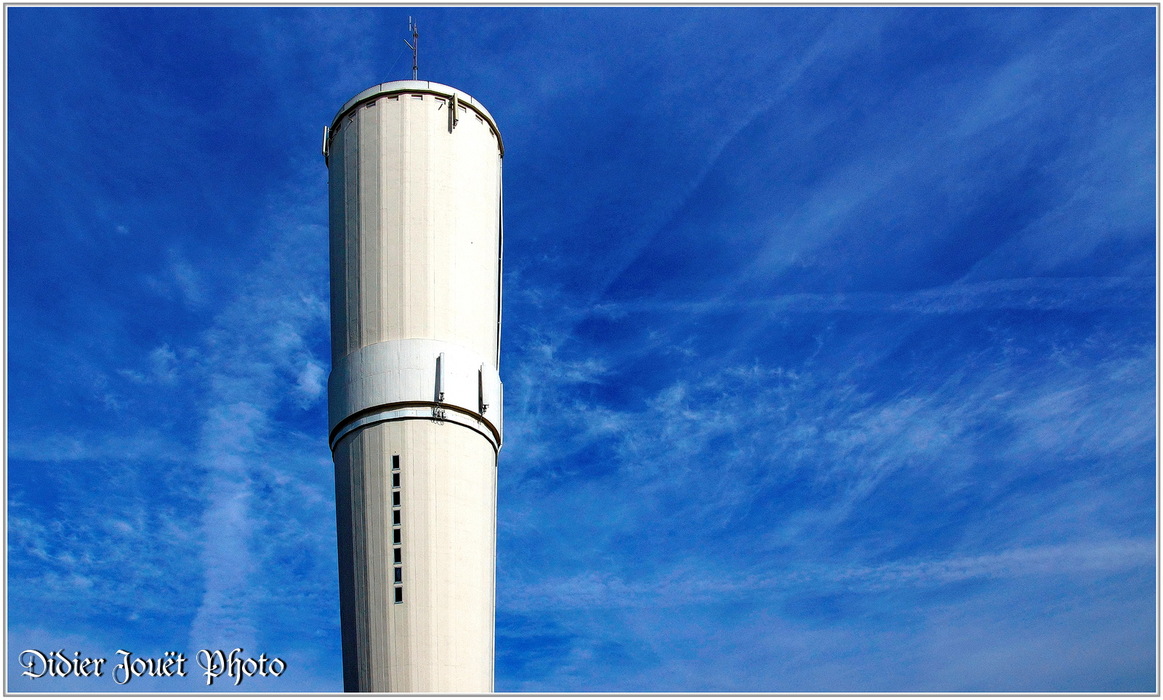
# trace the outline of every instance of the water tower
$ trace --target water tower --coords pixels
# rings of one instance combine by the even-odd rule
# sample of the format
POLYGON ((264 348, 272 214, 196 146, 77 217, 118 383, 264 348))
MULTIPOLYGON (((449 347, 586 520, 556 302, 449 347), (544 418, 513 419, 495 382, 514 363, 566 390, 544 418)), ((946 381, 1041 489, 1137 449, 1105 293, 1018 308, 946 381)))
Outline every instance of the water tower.
POLYGON ((335 470, 344 679, 346 691, 483 693, 493 691, 496 465, 502 441, 502 386, 499 376, 502 244, 501 136, 490 113, 469 95, 437 82, 407 80, 383 83, 362 91, 342 106, 323 136, 329 174, 332 370, 329 380, 329 427, 335 470))

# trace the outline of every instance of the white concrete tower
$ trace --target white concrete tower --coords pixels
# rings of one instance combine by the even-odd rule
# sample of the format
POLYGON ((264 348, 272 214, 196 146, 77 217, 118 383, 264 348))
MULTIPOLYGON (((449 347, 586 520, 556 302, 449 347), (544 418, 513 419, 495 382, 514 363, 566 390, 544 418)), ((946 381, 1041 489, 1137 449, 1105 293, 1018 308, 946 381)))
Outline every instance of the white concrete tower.
POLYGON ((346 691, 491 693, 493 685, 496 461, 502 438, 502 387, 499 376, 502 241, 501 136, 489 112, 468 95, 440 83, 412 80, 383 83, 361 92, 342 106, 323 138, 329 172, 332 366, 329 382, 330 441, 335 466, 344 678, 346 691))

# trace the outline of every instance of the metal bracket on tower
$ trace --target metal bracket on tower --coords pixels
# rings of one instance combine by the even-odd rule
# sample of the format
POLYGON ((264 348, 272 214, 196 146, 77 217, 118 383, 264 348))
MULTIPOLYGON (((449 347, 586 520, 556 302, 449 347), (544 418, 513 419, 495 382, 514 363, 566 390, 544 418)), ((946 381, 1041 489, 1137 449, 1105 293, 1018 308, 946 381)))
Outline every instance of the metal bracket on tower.
POLYGON ((450 101, 449 120, 449 128, 450 134, 457 125, 459 118, 459 100, 457 95, 454 91, 450 101))
MULTIPOLYGON (((445 365, 445 354, 441 351, 436 360, 436 374, 435 399, 438 404, 445 401, 444 381, 445 365)), ((445 408, 438 406, 434 406, 432 410, 433 418, 438 421, 443 421, 446 417, 446 412, 445 408)))
POLYGON ((482 416, 486 413, 489 407, 489 399, 486 393, 485 371, 483 363, 478 370, 478 385, 479 409, 482 416))

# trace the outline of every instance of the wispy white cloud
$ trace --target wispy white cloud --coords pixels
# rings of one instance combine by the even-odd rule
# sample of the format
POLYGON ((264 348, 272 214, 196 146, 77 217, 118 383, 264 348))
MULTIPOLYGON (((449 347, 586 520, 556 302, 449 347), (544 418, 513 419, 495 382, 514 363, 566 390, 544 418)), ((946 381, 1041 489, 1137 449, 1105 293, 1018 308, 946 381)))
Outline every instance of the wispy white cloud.
POLYGON ((167 251, 164 265, 161 269, 143 276, 143 283, 150 289, 162 297, 175 300, 188 308, 202 308, 207 302, 209 293, 203 275, 184 252, 175 247, 167 251))
POLYGON ((190 457, 187 448, 173 436, 154 428, 146 428, 117 434, 101 431, 62 431, 48 430, 38 435, 21 435, 10 440, 8 450, 9 458, 34 462, 67 462, 112 460, 162 462, 182 461, 190 457))
POLYGON ((1149 539, 1073 543, 1035 547, 1021 547, 988 554, 918 561, 896 562, 880 566, 814 567, 794 570, 780 574, 723 572, 727 575, 708 575, 704 567, 690 566, 644 580, 628 580, 602 571, 589 571, 572 576, 551 578, 516 586, 512 591, 512 610, 526 612, 608 608, 651 608, 730 602, 734 599, 753 597, 756 593, 782 593, 811 591, 816 595, 843 592, 906 591, 976 580, 1017 579, 1025 577, 1067 578, 1124 572, 1128 570, 1148 571, 1153 565, 1155 543, 1149 539))
POLYGON ((739 299, 728 296, 704 301, 655 300, 609 301, 572 312, 575 319, 589 317, 621 319, 632 313, 675 313, 708 314, 735 310, 785 314, 824 313, 847 311, 874 313, 899 312, 931 315, 967 313, 977 311, 1030 310, 1059 310, 1077 312, 1148 307, 1155 282, 1147 277, 1120 278, 1095 278, 1027 278, 955 283, 916 291, 893 292, 804 293, 774 294, 759 298, 739 299))
POLYGON ((326 387, 326 371, 321 364, 308 360, 304 364, 299 374, 295 387, 301 398, 300 407, 306 408, 322 396, 326 387))
POLYGON ((170 264, 170 271, 174 283, 181 294, 182 299, 191 306, 199 306, 204 302, 205 296, 200 275, 196 269, 180 256, 172 254, 170 264))
MULTIPOLYGON (((286 555, 258 545, 269 533, 272 523, 287 517, 272 508, 284 499, 266 496, 272 490, 314 490, 301 481, 327 480, 330 473, 308 474, 272 469, 269 464, 287 461, 291 448, 274 440, 277 410, 289 402, 303 409, 316 405, 321 392, 324 360, 316 356, 318 347, 308 339, 326 333, 326 307, 317 296, 320 262, 316 262, 309 274, 303 274, 303 261, 323 257, 306 254, 311 248, 325 248, 325 236, 321 228, 291 221, 271 223, 271 254, 247 278, 247 282, 206 333, 204 369, 208 391, 202 399, 204 414, 197 459, 205 474, 203 495, 206 505, 202 517, 204 592, 190 631, 191 644, 200 647, 253 646, 260 640, 259 602, 278 576, 278 557, 286 555)), ((327 516, 317 496, 313 504, 299 511, 300 515, 327 516)), ((303 545, 292 532, 286 545, 292 550, 303 545)), ((314 452, 326 456, 326 446, 320 442, 314 452)))
MULTIPOLYGON (((181 482, 167 467, 151 464, 153 490, 142 490, 137 467, 109 459, 86 468, 94 482, 82 483, 60 495, 62 506, 54 510, 33 504, 23 491, 9 494, 9 573, 21 585, 10 589, 9 604, 23 615, 28 608, 39 609, 60 600, 84 600, 86 604, 69 608, 70 612, 57 621, 79 631, 90 628, 84 621, 87 616, 120 620, 128 627, 165 625, 192 612, 187 590, 198 585, 197 569, 193 564, 198 547, 194 515, 187 510, 189 494, 182 492, 181 482), (166 503, 157 503, 152 496, 161 490, 171 493, 166 503)), ((29 643, 46 644, 48 640, 33 640, 29 643)))

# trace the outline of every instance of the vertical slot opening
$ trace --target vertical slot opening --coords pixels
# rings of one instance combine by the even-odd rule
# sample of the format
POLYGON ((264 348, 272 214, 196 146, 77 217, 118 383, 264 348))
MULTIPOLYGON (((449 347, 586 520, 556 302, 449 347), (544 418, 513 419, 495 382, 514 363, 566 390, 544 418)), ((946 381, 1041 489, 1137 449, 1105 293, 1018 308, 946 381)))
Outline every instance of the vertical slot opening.
POLYGON ((400 478, 400 455, 393 455, 391 463, 392 477, 392 493, 393 545, 394 581, 395 585, 394 592, 394 603, 399 604, 403 603, 402 584, 402 546, 401 514, 400 478))

